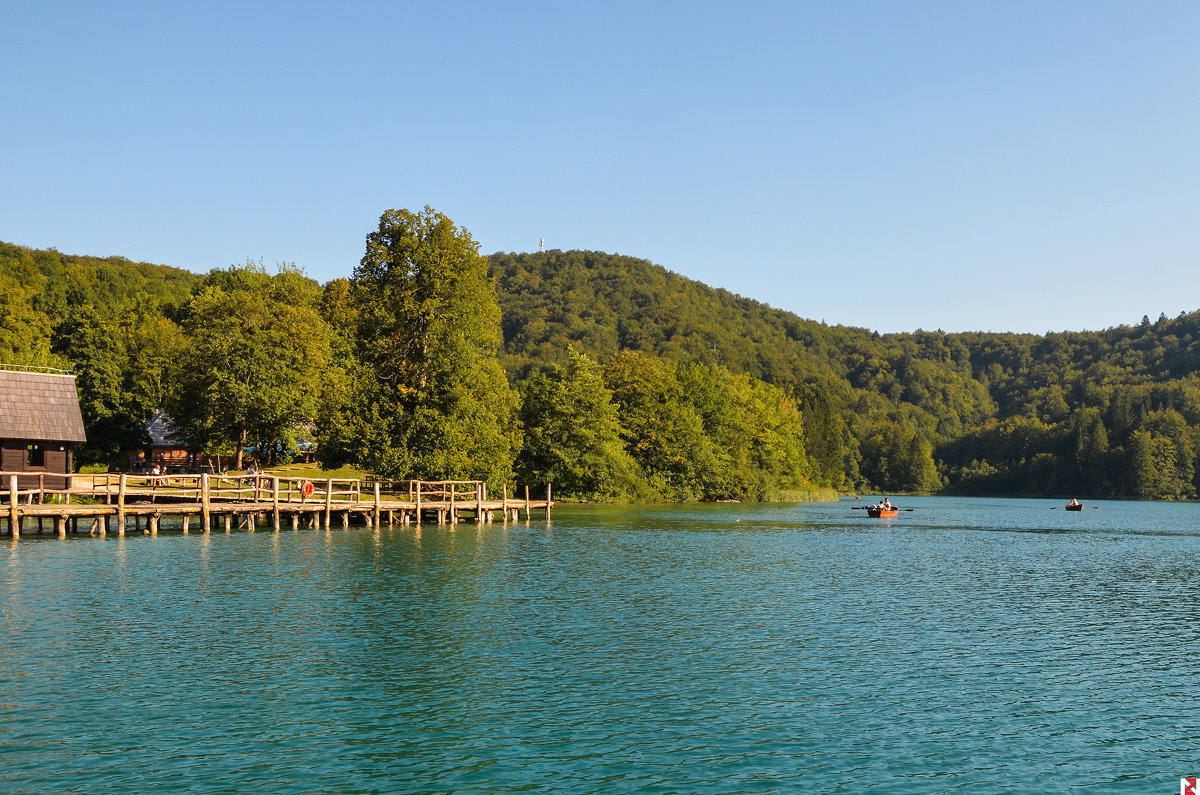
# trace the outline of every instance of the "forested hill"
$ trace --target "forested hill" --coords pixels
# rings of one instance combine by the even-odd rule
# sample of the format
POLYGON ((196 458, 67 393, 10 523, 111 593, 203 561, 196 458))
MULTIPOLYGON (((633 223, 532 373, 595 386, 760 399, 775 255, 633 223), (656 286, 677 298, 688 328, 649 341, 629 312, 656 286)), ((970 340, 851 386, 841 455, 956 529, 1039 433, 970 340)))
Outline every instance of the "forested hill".
POLYGON ((55 250, 38 250, 0 242, 0 362, 49 366, 67 366, 68 362, 51 350, 51 335, 65 331, 64 323, 85 307, 103 316, 114 317, 131 308, 147 313, 172 315, 189 299, 191 290, 203 277, 185 270, 113 257, 104 258, 63 254, 55 250))
MULTIPOLYGON (((496 254, 487 258, 500 310, 501 363, 523 400, 524 449, 514 446, 517 470, 550 466, 532 454, 531 440, 541 439, 541 456, 556 452, 547 429, 533 426, 571 401, 576 413, 605 414, 606 434, 617 434, 629 449, 588 465, 591 477, 627 468, 626 452, 642 456, 631 480, 676 479, 687 484, 667 493, 714 498, 773 493, 760 476, 776 461, 788 461, 791 481, 849 489, 1001 494, 1195 498, 1200 484, 1200 312, 1099 331, 1043 335, 924 332, 885 335, 815 322, 690 280, 640 259, 590 252, 553 251, 542 254, 496 254), (649 451, 638 434, 655 423, 692 435, 649 451), (693 461, 707 461, 705 475, 688 469, 693 461), (602 397, 600 408, 588 408, 589 391, 602 397)), ((277 419, 316 421, 329 451, 344 427, 321 423, 320 412, 350 420, 358 409, 350 398, 371 384, 362 378, 363 363, 382 343, 367 311, 383 312, 361 274, 318 286, 293 267, 272 276, 253 263, 204 275, 115 257, 83 257, 0 243, 0 362, 74 368, 89 439, 80 461, 115 461, 137 441, 140 424, 162 406, 186 409, 200 335, 218 349, 229 333, 221 322, 257 323, 250 351, 260 351, 268 325, 281 341, 320 347, 322 364, 309 357, 303 369, 324 385, 319 396, 277 419), (306 319, 301 329, 289 318, 300 309, 306 319), (231 302, 228 311, 214 309, 217 299, 231 302)), ((279 407, 299 382, 292 374, 264 406, 279 407)), ((251 389, 261 378, 249 373, 237 384, 251 389)), ((265 372, 282 359, 269 357, 260 362, 265 372)))
POLYGON ((592 252, 550 252, 542 254, 495 254, 490 259, 503 316, 505 365, 519 378, 544 363, 562 360, 569 345, 602 361, 620 349, 642 350, 669 359, 719 365, 794 389, 804 400, 811 443, 836 436, 829 423, 843 421, 850 433, 824 455, 844 455, 849 470, 857 463, 866 482, 893 489, 965 491, 1004 494, 1078 494, 1174 498, 1194 497, 1197 492, 1196 452, 1200 445, 1200 312, 1099 331, 1037 335, 1023 334, 918 332, 886 335, 814 322, 685 278, 640 259, 592 252))

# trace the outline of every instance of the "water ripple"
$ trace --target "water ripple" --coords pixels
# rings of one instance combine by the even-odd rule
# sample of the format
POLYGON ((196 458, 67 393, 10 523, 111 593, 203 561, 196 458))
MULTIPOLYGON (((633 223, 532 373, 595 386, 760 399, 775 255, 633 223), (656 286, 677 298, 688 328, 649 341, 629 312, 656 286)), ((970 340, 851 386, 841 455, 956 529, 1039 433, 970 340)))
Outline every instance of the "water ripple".
POLYGON ((1166 792, 1197 770, 1194 698, 1200 667, 1189 654, 1200 606, 1188 583, 1200 560, 1196 507, 1107 504, 1081 518, 1032 501, 923 500, 900 520, 869 523, 843 505, 560 509, 552 523, 181 536, 23 540, 0 551, 0 792, 572 792, 1068 792, 1166 792))

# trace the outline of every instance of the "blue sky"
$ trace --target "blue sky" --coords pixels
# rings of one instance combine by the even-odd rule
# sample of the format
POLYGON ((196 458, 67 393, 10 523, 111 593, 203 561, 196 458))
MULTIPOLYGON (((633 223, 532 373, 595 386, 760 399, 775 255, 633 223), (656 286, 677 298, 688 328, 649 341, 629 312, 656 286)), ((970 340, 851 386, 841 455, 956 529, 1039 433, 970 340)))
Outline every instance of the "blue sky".
POLYGON ((1200 308, 1200 4, 1193 2, 643 2, 591 3, 218 2, 8 3, 0 12, 5 54, 0 73, 0 240, 75 254, 116 255, 204 272, 244 261, 294 262, 320 281, 350 275, 384 209, 434 207, 471 232, 483 253, 560 248, 623 253, 812 319, 891 332, 923 329, 1029 331, 1097 329, 1200 308))

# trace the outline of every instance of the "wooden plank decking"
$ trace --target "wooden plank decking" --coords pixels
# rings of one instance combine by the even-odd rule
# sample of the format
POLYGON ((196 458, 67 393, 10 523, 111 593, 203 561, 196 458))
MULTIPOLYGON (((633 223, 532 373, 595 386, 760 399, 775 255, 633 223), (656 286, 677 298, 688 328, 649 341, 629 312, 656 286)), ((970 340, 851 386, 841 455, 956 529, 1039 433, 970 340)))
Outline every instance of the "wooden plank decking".
POLYGON ((156 534, 166 520, 188 533, 196 521, 198 531, 209 532, 217 525, 228 531, 234 526, 254 528, 260 523, 270 528, 331 527, 336 516, 344 528, 355 522, 375 525, 429 521, 454 524, 469 519, 479 522, 492 522, 498 512, 505 522, 536 510, 549 517, 552 504, 549 486, 544 499, 530 499, 527 487, 523 497, 510 497, 505 489, 500 500, 489 499, 483 481, 368 481, 353 479, 311 479, 258 475, 172 475, 168 476, 100 475, 73 475, 67 489, 18 488, 18 473, 0 471, 0 482, 7 484, 0 533, 17 539, 24 533, 124 533, 129 529, 156 534))

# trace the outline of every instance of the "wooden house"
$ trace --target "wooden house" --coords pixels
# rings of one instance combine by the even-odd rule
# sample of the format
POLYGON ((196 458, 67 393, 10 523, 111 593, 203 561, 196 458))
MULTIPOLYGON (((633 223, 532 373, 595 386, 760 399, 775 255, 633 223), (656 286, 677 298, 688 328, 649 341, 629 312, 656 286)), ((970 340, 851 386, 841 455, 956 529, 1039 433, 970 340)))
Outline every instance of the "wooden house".
POLYGON ((0 370, 0 470, 7 472, 26 472, 31 476, 18 479, 21 488, 38 486, 37 475, 52 474, 64 476, 45 479, 46 488, 67 488, 73 468, 73 444, 86 441, 74 376, 58 371, 43 372, 0 370))
POLYGON ((130 454, 127 463, 129 470, 134 472, 149 471, 153 466, 178 468, 195 466, 194 457, 189 452, 178 430, 166 413, 159 411, 142 426, 143 437, 148 441, 147 447, 130 454))

